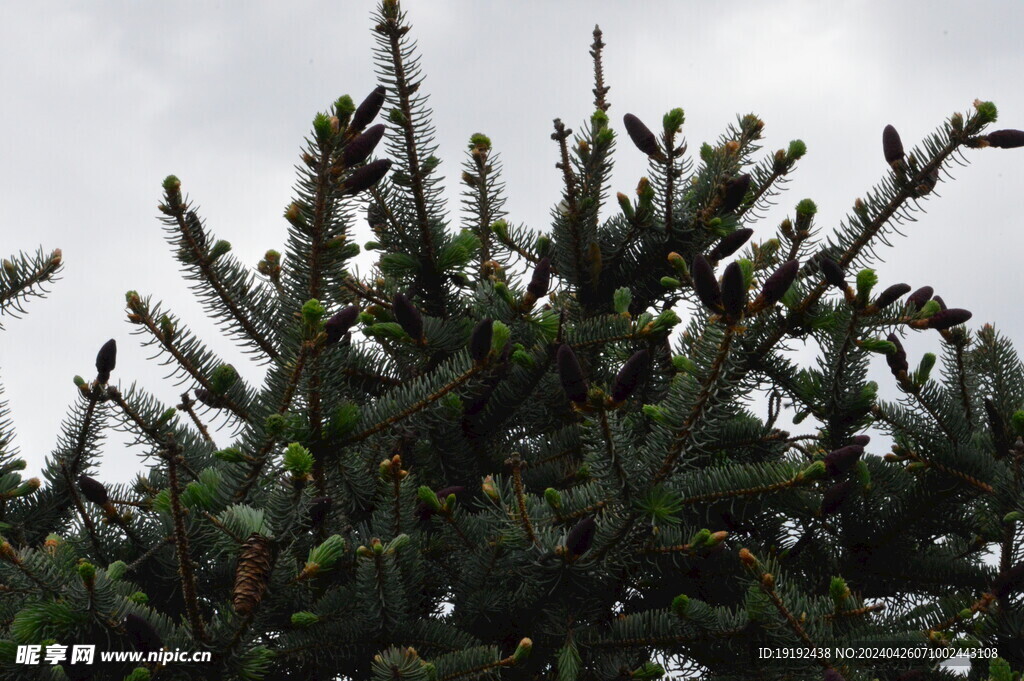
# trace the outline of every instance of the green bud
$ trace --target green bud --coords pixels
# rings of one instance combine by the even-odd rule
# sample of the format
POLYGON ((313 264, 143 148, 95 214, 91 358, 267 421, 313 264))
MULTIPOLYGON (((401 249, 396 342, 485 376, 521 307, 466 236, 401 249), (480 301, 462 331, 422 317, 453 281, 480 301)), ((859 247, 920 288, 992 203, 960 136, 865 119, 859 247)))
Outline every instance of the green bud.
POLYGON ((820 479, 824 477, 826 473, 826 466, 824 461, 819 460, 812 463, 800 472, 803 480, 807 481, 820 479))
POLYGON ((856 342, 863 349, 872 352, 888 355, 892 355, 897 352, 897 348, 895 344, 889 341, 875 338, 866 338, 856 342))
POLYGON ((632 291, 627 287, 621 287, 614 292, 613 297, 613 306, 616 312, 621 315, 628 314, 629 308, 632 302, 632 291))
POLYGON ((1011 418, 1011 425, 1015 433, 1020 436, 1024 436, 1024 410, 1019 410, 1014 412, 1011 418))
POLYGON ((181 182, 174 174, 168 176, 163 180, 162 187, 166 192, 175 192, 180 190, 181 182))
POLYGON ((429 486, 423 485, 418 488, 417 493, 419 498, 431 511, 436 512, 440 511, 442 507, 441 503, 436 494, 429 486))
POLYGON ((851 594, 849 587, 843 578, 838 576, 831 579, 829 591, 831 597, 837 604, 845 601, 851 594))
POLYGON ((287 420, 283 414, 273 414, 265 418, 264 426, 268 435, 274 438, 280 437, 284 432, 287 426, 287 420))
POLYGON ((374 241, 368 241, 363 246, 364 250, 369 251, 377 250, 381 248, 381 243, 374 241))
POLYGON ((878 281, 878 277, 874 269, 867 268, 859 271, 856 278, 857 300, 860 305, 865 305, 869 299, 871 291, 878 281))
POLYGON ((233 366, 229 364, 223 364, 214 369, 210 377, 210 383, 212 392, 218 395, 222 395, 236 383, 239 377, 237 372, 233 366))
POLYGON ((699 155, 702 160, 705 164, 709 164, 712 160, 714 156, 714 151, 710 144, 704 143, 700 146, 699 155))
POLYGON ((546 501, 551 508, 557 511, 562 508, 561 495, 556 489, 550 487, 545 490, 544 495, 546 501))
POLYGON ((364 325, 368 325, 374 323, 376 317, 371 313, 367 311, 361 311, 358 316, 358 322, 364 325))
POLYGON ((918 318, 924 319, 932 316, 941 310, 941 306, 939 302, 933 299, 926 302, 917 315, 918 318))
POLYGON ((231 244, 225 240, 218 240, 211 249, 209 253, 209 258, 212 262, 216 260, 227 253, 231 250, 231 244))
POLYGON ((794 161, 803 157, 807 151, 806 144, 801 140, 797 139, 791 141, 788 148, 786 156, 788 161, 794 161))
POLYGON ((677 371, 691 374, 695 373, 697 368, 695 363, 687 357, 683 355, 676 355, 672 357, 673 365, 677 371))
POLYGON ((310 451, 298 443, 291 443, 285 450, 283 457, 283 464, 286 471, 297 477, 301 477, 307 475, 312 471, 314 460, 310 451))
POLYGON ((535 367, 536 363, 532 355, 523 350, 517 350, 512 353, 510 360, 518 366, 522 366, 527 368, 531 368, 535 367))
POLYGON ((217 459, 230 463, 239 463, 246 460, 246 457, 240 449, 236 447, 229 447, 213 453, 217 459))
POLYGON ((124 679, 124 681, 150 681, 151 677, 151 673, 149 669, 144 667, 135 667, 124 679))
POLYGON ((663 116, 663 126, 666 133, 677 133, 685 121, 685 114, 683 108, 674 108, 663 116))
POLYGON ((302 306, 302 316, 305 323, 310 326, 314 326, 318 324, 322 318, 325 312, 324 308, 317 299, 310 299, 302 306))
POLYGON ((675 289, 681 287, 681 282, 677 279, 671 277, 665 276, 660 279, 660 283, 662 287, 669 289, 675 289))
POLYGON ((339 250, 339 257, 343 259, 350 259, 360 254, 360 248, 358 244, 353 242, 348 242, 339 250))
POLYGON ((468 147, 470 150, 477 148, 488 150, 492 149, 492 143, 490 138, 486 135, 482 133, 474 133, 470 138, 468 147))
POLYGON ((76 569, 83 582, 90 583, 94 581, 96 572, 96 566, 84 560, 77 564, 76 569))
POLYGON ((313 127, 316 138, 319 142, 323 142, 330 138, 332 134, 331 123, 331 117, 323 113, 318 113, 313 121, 313 127))
POLYGON ((662 333, 670 331, 673 327, 682 321, 674 311, 669 309, 669 310, 662 311, 654 321, 653 331, 657 333, 662 333))
POLYGON ((998 113, 996 105, 990 101, 983 102, 975 102, 975 107, 977 111, 977 116, 980 123, 985 124, 994 123, 997 119, 998 113))
POLYGON ((147 594, 141 591, 135 591, 126 598, 132 602, 137 604, 144 605, 148 604, 149 600, 147 594))
POLYGON ((492 351, 495 356, 499 356, 509 341, 511 336, 511 329, 501 321, 494 321, 492 327, 492 351))
POLYGON ((925 353, 922 357, 921 361, 914 375, 914 381, 916 385, 924 385, 929 379, 930 373, 936 362, 936 355, 932 353, 925 353))
POLYGON ((552 250, 553 242, 547 235, 540 235, 537 239, 535 247, 536 252, 541 258, 549 256, 552 250))
POLYGON ((704 528, 694 534, 689 541, 689 546, 692 548, 698 548, 704 545, 711 537, 710 529, 704 528))
POLYGON ((80 388, 86 385, 86 381, 80 376, 76 375, 73 380, 75 385, 80 388))
POLYGON ((690 600, 686 594, 680 594, 675 597, 672 602, 671 607, 672 612, 681 618, 686 617, 690 609, 690 600))
POLYGON ((119 560, 113 562, 108 565, 105 571, 109 580, 119 581, 124 577, 127 571, 127 566, 125 562, 119 560))
POLYGON ((407 119, 406 118, 400 109, 392 108, 389 112, 388 116, 390 121, 398 125, 404 125, 407 119))
POLYGON ((508 223, 504 219, 500 219, 491 224, 491 229, 501 240, 508 240, 508 223))
POLYGON ((527 638, 522 638, 512 656, 513 662, 516 663, 520 663, 528 658, 532 649, 533 644, 531 639, 527 638))
POLYGON ((1013 511, 1006 514, 1003 518, 1003 523, 1008 524, 1019 522, 1024 520, 1024 512, 1018 511, 1013 511))
POLYGON ((321 618, 313 612, 305 611, 302 611, 291 614, 291 624, 296 627, 305 628, 317 623, 321 618))
POLYGON ((862 458, 856 463, 852 472, 854 477, 863 489, 868 489, 871 484, 871 474, 866 461, 862 458))
POLYGON ((753 282, 754 269, 753 262, 745 258, 739 258, 735 261, 739 267, 743 276, 743 280, 745 289, 749 290, 753 282))
POLYGON ((319 571, 330 569, 344 553, 345 545, 344 539, 339 535, 332 535, 319 545, 310 550, 307 561, 307 569, 312 565, 317 566, 316 570, 319 571))
POLYGON ((656 422, 664 424, 668 423, 668 416, 664 410, 656 405, 643 405, 642 410, 644 414, 656 422))
POLYGON ((360 410, 358 405, 353 402, 344 402, 335 409, 330 418, 328 429, 329 435, 335 438, 343 438, 349 435, 354 429, 358 423, 360 418, 360 410))
POLYGON ((155 425, 162 425, 167 423, 174 417, 177 412, 176 408, 171 407, 165 410, 157 420, 155 425))
POLYGON ((971 619, 974 615, 974 611, 969 608, 965 608, 958 612, 958 617, 961 619, 971 619))

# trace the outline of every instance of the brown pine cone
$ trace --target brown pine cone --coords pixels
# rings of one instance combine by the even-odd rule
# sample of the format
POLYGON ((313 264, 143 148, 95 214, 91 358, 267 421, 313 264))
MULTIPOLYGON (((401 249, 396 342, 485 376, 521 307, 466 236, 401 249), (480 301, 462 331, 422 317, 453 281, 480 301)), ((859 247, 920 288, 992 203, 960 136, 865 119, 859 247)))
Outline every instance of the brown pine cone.
POLYGON ((241 615, 248 615, 258 606, 267 587, 271 569, 271 545, 269 539, 258 533, 253 533, 247 539, 242 547, 237 564, 232 598, 234 610, 241 615))

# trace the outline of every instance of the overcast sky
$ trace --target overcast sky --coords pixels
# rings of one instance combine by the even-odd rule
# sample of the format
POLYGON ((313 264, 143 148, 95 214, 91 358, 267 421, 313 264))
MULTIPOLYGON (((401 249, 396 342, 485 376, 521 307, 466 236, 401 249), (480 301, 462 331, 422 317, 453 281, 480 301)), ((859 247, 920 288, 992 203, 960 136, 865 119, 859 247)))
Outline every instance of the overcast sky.
MULTIPOLYGON (((94 355, 108 337, 119 341, 116 381, 137 381, 172 405, 179 393, 129 333, 122 294, 130 288, 163 300, 250 379, 259 374, 239 352, 221 341, 180 278, 156 218, 162 177, 175 172, 217 236, 230 241, 241 260, 254 265, 267 248, 282 248, 295 162, 312 117, 344 92, 359 100, 374 87, 370 2, 5 3, 0 12, 0 79, 6 105, 0 108, 0 252, 61 247, 66 264, 62 281, 21 320, 5 319, 0 338, 0 373, 18 430, 17 444, 34 472, 51 449, 67 406, 74 400, 73 375, 95 376, 94 355)), ((604 28, 606 76, 614 126, 630 111, 655 127, 664 111, 680 105, 686 112, 685 133, 693 150, 717 136, 738 113, 755 112, 766 122, 767 151, 800 137, 809 148, 779 209, 758 225, 755 238, 769 238, 780 218, 805 196, 819 203, 819 224, 831 228, 885 171, 880 142, 883 125, 895 124, 909 148, 954 111, 967 111, 975 98, 992 99, 1000 108, 999 127, 1024 127, 1024 51, 1019 46, 1024 4, 1012 2, 673 2, 405 1, 422 56, 454 218, 458 218, 457 175, 470 133, 487 132, 504 162, 510 220, 546 230, 550 207, 560 198, 550 120, 558 116, 575 129, 592 111, 590 45, 594 23, 604 28)), ((974 310, 972 325, 990 320, 1022 344, 1024 331, 1018 303, 1024 151, 980 150, 932 202, 878 268, 884 286, 899 281, 934 286, 950 305, 974 310)), ((612 190, 630 192, 644 171, 645 159, 626 141, 620 144, 612 190)), ((129 480, 140 463, 116 437, 107 444, 102 474, 109 480, 129 480)), ((910 344, 912 360, 938 343, 934 333, 910 344)))

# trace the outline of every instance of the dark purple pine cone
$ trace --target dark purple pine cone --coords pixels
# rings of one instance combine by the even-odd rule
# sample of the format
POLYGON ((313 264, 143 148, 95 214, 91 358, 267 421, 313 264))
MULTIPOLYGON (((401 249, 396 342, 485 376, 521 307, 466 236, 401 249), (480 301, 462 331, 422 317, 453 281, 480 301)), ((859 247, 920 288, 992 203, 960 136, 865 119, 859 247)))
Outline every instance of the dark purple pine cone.
POLYGON ((828 476, 835 477, 844 473, 851 469, 863 453, 863 447, 855 444, 851 444, 830 452, 824 459, 828 476))
POLYGON ((905 283, 901 283, 890 286, 881 293, 876 300, 875 304, 878 309, 884 309, 893 303, 911 290, 911 286, 905 283))
POLYGON ((845 681, 845 679, 840 673, 833 669, 825 669, 823 677, 823 681, 845 681))
POLYGON ((331 509, 332 505, 332 498, 324 496, 312 499, 309 509, 310 522, 313 527, 318 527, 323 523, 331 509))
POLYGON ((850 443, 862 447, 866 447, 870 441, 870 436, 864 435, 857 435, 850 438, 850 443))
POLYGON ((989 146, 997 148, 1018 148, 1024 146, 1024 131, 1011 129, 992 131, 986 136, 989 146))
POLYGON ((577 558, 587 552, 591 547, 596 531, 596 523, 592 516, 585 516, 572 527, 567 536, 565 544, 566 548, 573 559, 577 558))
POLYGON ((360 132, 375 118, 381 109, 385 101, 386 89, 382 86, 378 86, 361 102, 354 112, 349 125, 349 130, 353 132, 360 132))
POLYGON ((193 390, 193 392, 197 400, 207 406, 219 409, 223 407, 223 401, 216 395, 206 388, 200 387, 193 390))
POLYGON ((753 234, 753 230, 748 228, 738 229, 722 239, 708 254, 709 259, 714 260, 719 260, 733 254, 747 242, 753 234))
POLYGON ((1021 585, 1024 584, 1024 562, 1022 562, 999 574, 993 584, 993 593, 998 597, 1003 599, 1015 592, 1021 590, 1021 585))
POLYGON ((745 308, 747 300, 747 293, 742 270, 738 263, 732 262, 724 270, 721 287, 721 297, 723 306, 726 313, 733 318, 740 318, 745 308))
POLYGON ((377 184, 388 172, 393 163, 388 159, 379 159, 357 168, 344 180, 342 192, 343 195, 355 195, 377 184))
POLYGON ((105 384, 109 380, 111 371, 115 368, 117 351, 115 339, 110 339, 102 346, 97 355, 95 365, 98 372, 97 379, 98 383, 105 384))
POLYGON ((349 305, 335 314, 324 323, 324 330, 327 336, 326 341, 326 345, 333 345, 341 340, 355 322, 358 317, 359 311, 357 307, 353 305, 349 305))
POLYGON ((932 287, 928 286, 924 286, 913 292, 907 299, 907 303, 913 305, 918 311, 932 298, 934 291, 932 287))
POLYGON ((160 651, 163 647, 162 641, 159 635, 146 619, 134 614, 128 614, 124 621, 124 627, 127 633, 129 639, 136 650, 147 653, 160 651))
POLYGON ((371 127, 361 134, 348 142, 344 149, 342 156, 344 166, 351 167, 366 160, 373 152, 385 132, 385 126, 382 124, 378 124, 371 127))
POLYGON ((891 165, 897 161, 903 159, 904 153, 902 142, 898 133, 892 125, 887 125, 883 131, 883 150, 886 162, 891 165))
POLYGON ((650 352, 646 349, 642 349, 631 356, 624 364, 616 376, 612 386, 612 400, 617 403, 625 401, 635 390, 644 376, 650 364, 650 352))
POLYGON ((820 268, 828 284, 840 290, 845 290, 846 286, 845 275, 840 265, 830 258, 823 256, 820 261, 820 268))
POLYGON ((655 135, 642 121, 634 115, 627 113, 623 119, 624 125, 629 136, 638 149, 649 156, 658 156, 660 153, 655 135))
POLYGON ((95 504, 102 506, 106 505, 109 501, 108 494, 105 485, 92 477, 83 474, 78 477, 78 487, 83 497, 95 504))
POLYGON ((972 313, 964 309, 953 308, 941 310, 927 319, 927 328, 938 330, 945 330, 967 321, 972 317, 972 313))
POLYGON ((419 310, 415 307, 406 294, 400 292, 394 295, 392 306, 392 311, 395 318, 398 323, 414 340, 419 341, 423 338, 423 319, 419 310))
POLYGON ((713 269, 707 259, 699 253, 694 259, 691 269, 691 274, 694 290, 701 302, 709 309, 715 312, 722 311, 722 294, 713 269))
POLYGON ((768 306, 774 305, 783 297, 793 283, 799 271, 799 263, 796 259, 788 261, 782 265, 765 281, 760 294, 764 299, 768 306))
POLYGON ((741 205, 750 187, 751 179, 750 174, 743 174, 726 182, 725 191, 720 208, 720 212, 731 212, 741 205))
POLYGON ((900 372, 909 372, 909 366, 906 352, 902 345, 898 336, 894 333, 890 333, 886 339, 895 345, 897 349, 896 353, 886 355, 886 360, 892 374, 898 378, 900 372))
POLYGON ((588 388, 582 369, 574 352, 568 344, 562 344, 557 351, 556 361, 561 384, 567 396, 574 402, 581 404, 586 401, 588 388))
POLYGON ((939 304, 940 310, 945 310, 949 308, 941 297, 936 295, 931 299, 939 304))
POLYGON ((550 283, 550 258, 544 256, 537 264, 534 270, 527 288, 527 292, 533 296, 535 300, 540 298, 547 294, 550 283))
POLYGON ((850 480, 845 481, 835 484, 828 488, 824 494, 821 507, 822 515, 827 516, 835 513, 842 504, 850 495, 854 489, 854 482, 850 480))
POLYGON ((485 318, 476 324, 471 334, 469 345, 469 353, 473 360, 477 362, 481 362, 486 358, 490 351, 493 337, 493 320, 490 318, 485 318))

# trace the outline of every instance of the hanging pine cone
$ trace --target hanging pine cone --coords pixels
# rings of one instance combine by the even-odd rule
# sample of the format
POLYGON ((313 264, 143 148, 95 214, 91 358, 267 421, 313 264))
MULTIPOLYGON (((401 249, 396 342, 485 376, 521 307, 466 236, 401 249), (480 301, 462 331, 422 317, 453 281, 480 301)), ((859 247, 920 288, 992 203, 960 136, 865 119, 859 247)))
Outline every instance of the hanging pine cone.
POLYGON ((246 540, 241 549, 236 568, 232 600, 235 612, 244 616, 250 614, 259 604, 266 590, 271 570, 271 543, 266 537, 258 533, 253 533, 246 540))
POLYGON ((788 261, 782 265, 771 275, 764 282, 760 295, 764 300, 766 306, 771 306, 777 303, 783 297, 790 287, 798 274, 799 268, 799 263, 796 259, 788 261))
POLYGON ((116 340, 110 339, 102 346, 97 355, 95 365, 98 372, 97 381, 102 384, 107 383, 110 377, 110 372, 115 368, 116 362, 116 340))
POLYGON ((373 152, 385 132, 385 126, 382 124, 378 124, 371 127, 361 134, 350 141, 345 147, 342 155, 342 159, 345 166, 350 167, 365 161, 373 152))
POLYGON ((722 297, 722 303, 725 311, 731 318, 738 319, 742 314, 746 305, 747 292, 742 270, 737 262, 732 262, 724 270, 721 287, 722 297))
POLYGON ((124 621, 124 626, 129 639, 136 650, 145 653, 160 651, 163 647, 162 639, 156 631, 146 619, 134 614, 128 614, 124 621))
POLYGON ((649 367, 650 361, 650 353, 646 348, 633 354, 624 364, 616 376, 612 386, 612 400, 617 403, 623 402, 634 392, 649 367))
POLYGON ((891 165, 904 158, 904 151, 901 139, 897 131, 892 125, 887 125, 883 131, 883 151, 886 162, 891 165))
POLYGON ((331 345, 340 341, 355 322, 359 313, 359 309, 354 305, 349 305, 338 312, 324 323, 324 330, 326 334, 326 344, 331 345))
POLYGON ((694 259, 691 269, 691 274, 694 290, 701 302, 710 310, 714 312, 720 312, 722 308, 722 294, 713 269, 707 259, 699 253, 694 259))
POLYGON ((719 260, 733 254, 746 243, 753 234, 753 230, 749 228, 738 229, 722 239, 708 254, 709 259, 714 260, 719 260))
POLYGON ((378 86, 362 101, 356 109, 351 119, 349 126, 349 130, 354 133, 360 132, 377 116, 385 101, 386 89, 382 86, 378 86))
POLYGON ((624 125, 629 136, 637 148, 648 156, 660 156, 661 154, 654 133, 638 118, 634 114, 626 113, 623 118, 624 125))
POLYGON ((726 182, 725 191, 720 208, 721 212, 731 212, 738 208, 742 203, 749 189, 752 177, 748 174, 743 174, 726 182))
POLYGON ((928 286, 924 286, 913 292, 907 299, 907 303, 913 305, 915 309, 920 310, 932 298, 934 291, 932 287, 928 286))
POLYGON ((418 309, 414 306, 406 294, 402 293, 397 293, 394 297, 392 310, 395 318, 399 325, 417 342, 421 341, 423 337, 423 319, 421 314, 418 309))
POLYGON ((821 270, 828 284, 840 290, 845 290, 846 286, 845 275, 840 265, 830 258, 823 256, 820 261, 821 270))
POLYGON ((556 360, 559 376, 563 389, 568 397, 574 402, 581 404, 585 402, 587 397, 588 385, 577 357, 569 345, 563 344, 558 349, 556 360))
POLYGON ((899 283, 891 286, 884 290, 878 297, 875 302, 875 306, 879 309, 884 309, 893 303, 911 290, 911 286, 904 283, 899 283))
POLYGON ((493 320, 490 318, 485 318, 478 323, 474 328, 471 335, 469 343, 469 351, 470 355, 475 362, 482 362, 488 355, 491 348, 493 336, 493 320))
POLYGON ((390 159, 379 159, 354 170, 343 182, 342 195, 355 195, 377 184, 389 171, 392 164, 390 159))
POLYGON ((1024 131, 1011 129, 992 131, 986 137, 989 146, 997 148, 1018 148, 1024 146, 1024 131))

